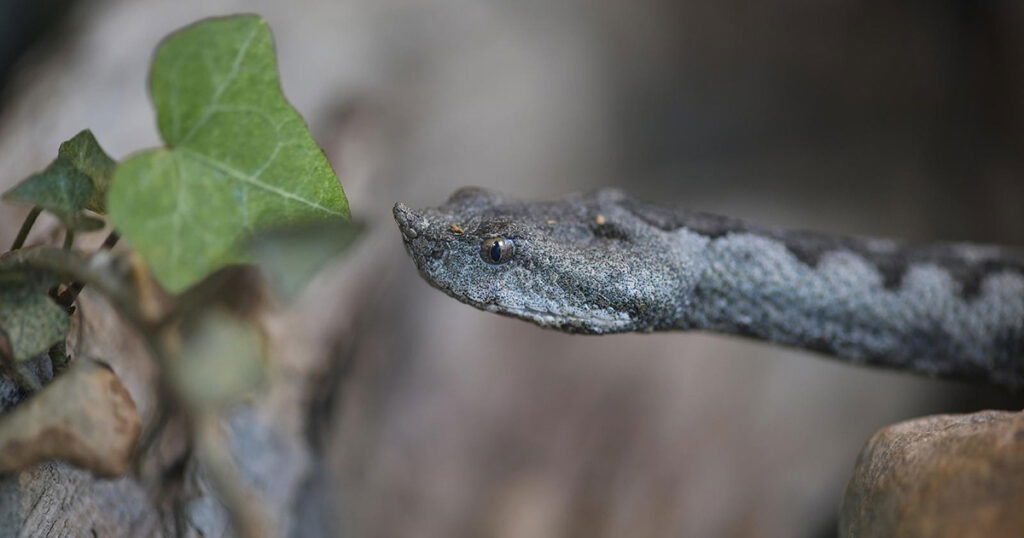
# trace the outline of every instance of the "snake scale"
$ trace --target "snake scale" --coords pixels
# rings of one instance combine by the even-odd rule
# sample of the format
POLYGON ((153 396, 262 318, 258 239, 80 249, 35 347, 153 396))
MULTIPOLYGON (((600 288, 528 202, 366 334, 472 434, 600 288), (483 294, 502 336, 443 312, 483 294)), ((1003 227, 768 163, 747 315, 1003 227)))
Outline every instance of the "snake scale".
POLYGON ((701 330, 735 334, 825 353, 855 363, 882 366, 953 379, 981 381, 1015 388, 1024 387, 1024 252, 1005 247, 958 243, 910 244, 884 239, 849 237, 763 227, 729 217, 677 210, 640 201, 612 188, 543 202, 520 201, 481 188, 461 188, 439 207, 416 211, 399 202, 393 210, 407 250, 425 280, 463 303, 566 332, 596 334, 636 331, 701 330))

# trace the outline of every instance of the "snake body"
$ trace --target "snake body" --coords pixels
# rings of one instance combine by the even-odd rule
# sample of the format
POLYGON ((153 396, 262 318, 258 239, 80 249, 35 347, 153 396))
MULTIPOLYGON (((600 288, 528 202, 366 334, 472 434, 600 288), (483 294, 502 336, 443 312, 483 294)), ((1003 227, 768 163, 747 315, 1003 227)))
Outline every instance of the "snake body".
POLYGON ((424 279, 463 303, 566 332, 598 334, 632 331, 703 330, 735 334, 813 350, 852 362, 902 369, 930 375, 1024 387, 1024 252, 1005 247, 958 243, 909 244, 883 239, 848 237, 764 227, 728 217, 672 209, 635 200, 621 191, 608 189, 542 202, 521 201, 479 188, 463 188, 439 207, 418 211, 398 203, 393 210, 407 249, 424 279))

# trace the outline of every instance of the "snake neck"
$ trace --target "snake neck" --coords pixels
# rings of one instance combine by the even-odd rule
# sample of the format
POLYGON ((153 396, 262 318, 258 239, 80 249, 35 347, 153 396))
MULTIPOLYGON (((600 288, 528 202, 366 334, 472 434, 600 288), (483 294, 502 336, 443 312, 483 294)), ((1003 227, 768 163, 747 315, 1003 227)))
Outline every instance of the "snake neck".
POLYGON ((1020 253, 1001 248, 959 244, 905 245, 890 241, 761 228, 735 219, 704 214, 674 213, 635 204, 632 211, 663 231, 670 231, 681 248, 691 252, 700 246, 702 270, 680 306, 680 315, 671 328, 705 330, 735 334, 826 353, 847 361, 913 371, 936 376, 983 381, 1016 387, 1024 385, 1024 260, 1020 253))

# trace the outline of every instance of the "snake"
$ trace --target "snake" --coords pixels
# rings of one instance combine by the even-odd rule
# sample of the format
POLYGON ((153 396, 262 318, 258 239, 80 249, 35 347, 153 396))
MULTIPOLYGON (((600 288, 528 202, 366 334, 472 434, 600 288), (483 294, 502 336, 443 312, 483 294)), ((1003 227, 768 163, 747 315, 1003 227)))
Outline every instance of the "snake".
POLYGON ((422 277, 431 285, 467 305, 569 333, 598 334, 676 330, 725 333, 818 352, 851 363, 896 369, 937 377, 986 383, 1017 389, 1024 386, 1024 251, 1013 247, 959 242, 919 243, 762 226, 740 219, 646 202, 611 187, 545 201, 522 200, 478 187, 463 187, 440 206, 417 210, 398 202, 393 211, 405 248, 422 277))

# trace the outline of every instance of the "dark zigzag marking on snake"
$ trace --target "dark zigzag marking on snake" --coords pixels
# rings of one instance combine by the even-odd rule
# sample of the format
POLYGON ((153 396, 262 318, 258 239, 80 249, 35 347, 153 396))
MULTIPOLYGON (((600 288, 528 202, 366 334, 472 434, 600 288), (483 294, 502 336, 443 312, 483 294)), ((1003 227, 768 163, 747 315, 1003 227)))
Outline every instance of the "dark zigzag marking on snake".
POLYGON ((1008 271, 1024 275, 1024 253, 1000 247, 992 254, 998 258, 967 259, 951 245, 945 244, 900 245, 900 249, 895 252, 872 245, 870 241, 856 237, 833 236, 811 231, 783 231, 756 225, 730 217, 700 212, 686 212, 627 198, 619 202, 621 206, 649 224, 664 231, 673 231, 684 228, 713 239, 733 233, 747 233, 767 237, 781 242, 797 259, 811 267, 816 267, 823 255, 829 251, 845 250, 855 253, 877 268, 882 277, 885 289, 894 290, 899 288, 908 270, 914 265, 933 264, 947 271, 959 286, 960 296, 967 301, 980 294, 981 283, 988 275, 1008 271))

